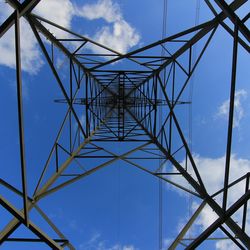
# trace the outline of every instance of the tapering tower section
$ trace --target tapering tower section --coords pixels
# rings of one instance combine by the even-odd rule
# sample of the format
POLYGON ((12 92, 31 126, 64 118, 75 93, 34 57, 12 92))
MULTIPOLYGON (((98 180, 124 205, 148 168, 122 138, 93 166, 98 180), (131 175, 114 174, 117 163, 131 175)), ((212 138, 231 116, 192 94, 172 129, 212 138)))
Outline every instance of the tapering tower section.
POLYGON ((0 25, 0 37, 4 36, 10 27, 15 26, 16 52, 16 72, 17 86, 19 139, 21 160, 20 165, 22 176, 22 191, 1 179, 1 184, 22 199, 23 205, 20 210, 10 202, 8 198, 1 195, 0 201, 2 206, 12 215, 12 219, 6 223, 1 233, 0 243, 4 245, 6 241, 46 243, 51 249, 75 249, 73 245, 39 207, 39 203, 49 195, 61 191, 66 187, 112 164, 116 164, 121 161, 178 189, 195 197, 200 202, 196 210, 170 245, 169 249, 195 249, 205 242, 214 231, 222 231, 239 249, 248 249, 250 245, 249 233, 246 229, 250 193, 249 188, 249 173, 243 173, 242 177, 233 182, 229 181, 233 120, 234 112, 237 57, 237 49, 239 45, 249 55, 250 32, 246 24, 250 15, 241 20, 237 14, 237 10, 245 5, 246 0, 236 0, 229 4, 224 1, 205 1, 208 7, 216 15, 213 19, 125 54, 116 51, 33 13, 33 10, 40 0, 6 0, 13 9, 13 13, 0 25), (206 176, 202 175, 195 157, 190 147, 187 134, 188 127, 186 111, 191 102, 188 88, 191 79, 201 60, 205 60, 206 52, 219 28, 224 28, 233 42, 231 80, 228 86, 230 90, 229 113, 226 147, 226 156, 224 186, 215 193, 210 193, 206 185, 206 176), (35 187, 32 195, 27 190, 25 160, 23 114, 22 104, 20 36, 19 21, 21 17, 26 19, 32 30, 48 67, 54 78, 53 84, 57 84, 61 93, 54 97, 54 103, 60 110, 64 110, 65 114, 35 187), (217 219, 193 238, 184 243, 184 237, 191 229, 204 207, 210 207, 215 213, 217 219), (232 205, 228 203, 228 194, 237 183, 243 183, 245 188, 232 205), (36 211, 49 226, 54 233, 44 231, 33 222, 32 211, 36 211), (37 238, 16 238, 11 235, 22 225, 35 234, 37 238), (88 46, 97 46, 100 53, 89 53, 88 46), (236 221, 233 215, 237 212, 241 213, 242 222, 236 221), (50 27, 60 30, 61 37, 50 32, 50 27), (192 53, 196 45, 196 57, 192 53), (117 154, 117 147, 122 151, 117 154), (63 62, 59 67, 57 62, 63 62), (227 22, 234 28, 232 30, 227 22), (221 10, 217 14, 216 9, 221 10), (165 51, 163 56, 161 50, 165 51))

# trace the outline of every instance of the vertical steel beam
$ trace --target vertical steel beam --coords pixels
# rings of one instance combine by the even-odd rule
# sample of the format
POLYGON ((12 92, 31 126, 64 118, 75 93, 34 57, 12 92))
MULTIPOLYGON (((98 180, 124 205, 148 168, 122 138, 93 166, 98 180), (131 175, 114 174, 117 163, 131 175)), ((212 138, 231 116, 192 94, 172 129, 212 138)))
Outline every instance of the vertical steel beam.
POLYGON ((87 73, 85 76, 85 92, 86 104, 85 109, 86 125, 86 130, 87 138, 90 134, 90 130, 89 117, 89 104, 88 100, 89 96, 88 93, 89 89, 88 91, 89 79, 88 81, 89 77, 87 73))
MULTIPOLYGON (((248 203, 247 201, 244 205, 243 209, 242 224, 242 229, 245 233, 245 230, 247 218, 248 203)), ((249 173, 246 178, 245 192, 247 192, 249 189, 249 173)))
POLYGON ((22 181, 23 201, 25 222, 27 226, 28 224, 28 218, 27 199, 27 188, 26 167, 25 153, 24 130, 24 122, 23 113, 22 92, 22 82, 21 63, 21 59, 20 38, 20 18, 18 10, 16 10, 15 13, 15 37, 16 59, 16 70, 17 92, 18 114, 19 135, 20 153, 21 173, 22 181))
POLYGON ((229 112, 228 129, 227 140, 226 157, 225 170, 224 185, 225 191, 224 189, 223 200, 223 204, 222 206, 225 211, 226 209, 227 204, 228 186, 229 179, 230 165, 231 152, 232 138, 233 126, 234 106, 235 93, 236 77, 237 60, 238 40, 238 26, 236 22, 235 26, 234 37, 233 52, 232 67, 231 84, 230 97, 229 112))
POLYGON ((154 111, 154 121, 153 132, 153 136, 156 137, 157 133, 157 108, 158 92, 158 87, 157 78, 155 78, 153 83, 154 99, 154 103, 153 107, 154 111))

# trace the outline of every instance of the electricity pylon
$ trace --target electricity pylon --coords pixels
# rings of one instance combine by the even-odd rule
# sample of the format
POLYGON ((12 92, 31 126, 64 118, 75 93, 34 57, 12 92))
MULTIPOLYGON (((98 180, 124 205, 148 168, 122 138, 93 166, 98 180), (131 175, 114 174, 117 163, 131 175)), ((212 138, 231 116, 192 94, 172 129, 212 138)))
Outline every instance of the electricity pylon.
POLYGON ((248 1, 236 0, 229 5, 223 0, 215 0, 213 4, 205 0, 215 17, 211 20, 126 54, 122 54, 32 13, 39 0, 26 0, 22 2, 15 0, 5 0, 13 8, 13 12, 0 27, 0 39, 13 25, 15 29, 16 63, 18 118, 22 180, 22 191, 1 179, 1 184, 23 198, 23 209, 19 211, 6 197, 1 196, 1 205, 14 217, 1 232, 0 244, 9 241, 43 242, 53 249, 75 248, 39 207, 39 201, 73 183, 86 177, 107 166, 120 160, 200 199, 200 205, 187 223, 176 237, 169 249, 184 245, 182 240, 206 205, 210 206, 219 218, 191 241, 184 249, 195 249, 215 231, 220 230, 242 250, 250 247, 250 238, 246 231, 247 205, 250 196, 249 185, 249 173, 243 173, 242 177, 232 183, 229 182, 231 148, 234 111, 234 102, 238 45, 249 53, 250 32, 246 25, 249 15, 241 20, 235 12, 248 1), (233 39, 233 55, 231 75, 229 113, 226 152, 224 187, 213 194, 208 193, 204 180, 201 176, 180 121, 182 105, 189 105, 187 86, 219 26, 223 27, 233 39), (19 23, 22 16, 29 24, 63 95, 62 99, 54 100, 68 108, 32 197, 28 196, 27 188, 22 99, 22 75, 20 47, 20 32, 19 23), (30 220, 29 214, 32 209, 37 210, 59 237, 54 240, 30 220), (38 239, 20 238, 11 238, 11 235, 22 223, 36 235, 38 239), (233 186, 241 182, 245 184, 245 190, 233 204, 228 205, 228 193, 233 186), (68 70, 67 78, 63 77, 55 62, 60 55, 64 57, 68 70), (172 166, 175 170, 175 174, 183 177, 192 188, 187 188, 170 178, 172 166), (120 154, 114 153, 109 145, 116 142, 126 144, 127 151, 120 154), (157 160, 161 159, 161 165, 154 164, 149 168, 140 163, 139 159, 157 160), (242 214, 242 222, 236 222, 231 215, 240 210, 242 214), (57 37, 51 32, 49 27, 60 30, 64 37, 57 37), (201 48, 194 59, 192 50, 198 43, 201 48), (89 46, 95 46, 100 53, 87 53, 89 46), (219 196, 223 196, 221 205, 215 198, 219 196), (228 18, 233 25, 233 29, 225 22, 228 18), (124 60, 129 69, 122 66, 124 60), (100 159, 97 165, 92 159, 100 159), (160 123, 159 112, 163 115, 160 123), (166 52, 161 56, 162 49, 166 52), (216 12, 217 6, 221 12, 216 12))

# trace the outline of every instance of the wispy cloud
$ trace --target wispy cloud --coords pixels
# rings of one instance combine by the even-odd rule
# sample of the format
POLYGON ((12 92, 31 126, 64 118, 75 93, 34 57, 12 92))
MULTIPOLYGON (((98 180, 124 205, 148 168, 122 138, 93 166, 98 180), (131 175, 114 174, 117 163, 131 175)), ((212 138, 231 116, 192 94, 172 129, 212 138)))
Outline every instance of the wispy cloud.
POLYGON ((234 243, 233 245, 231 241, 224 240, 220 240, 222 241, 218 241, 216 244, 216 249, 223 250, 237 250, 239 249, 234 243))
POLYGON ((140 250, 132 245, 111 244, 110 243, 109 245, 107 240, 103 240, 101 234, 99 233, 94 233, 88 241, 79 245, 79 249, 81 250, 85 249, 83 250, 140 250))
MULTIPOLYGON (((244 109, 242 104, 243 102, 247 97, 247 92, 243 89, 239 89, 241 90, 236 91, 235 95, 234 110, 234 120, 233 127, 235 128, 240 126, 240 123, 245 114, 244 109)), ((228 118, 229 108, 229 99, 225 101, 220 105, 216 114, 216 117, 227 119, 228 118)))
POLYGON ((174 240, 174 238, 167 238, 163 239, 163 246, 162 250, 164 249, 165 250, 166 248, 167 250, 170 245, 174 240))

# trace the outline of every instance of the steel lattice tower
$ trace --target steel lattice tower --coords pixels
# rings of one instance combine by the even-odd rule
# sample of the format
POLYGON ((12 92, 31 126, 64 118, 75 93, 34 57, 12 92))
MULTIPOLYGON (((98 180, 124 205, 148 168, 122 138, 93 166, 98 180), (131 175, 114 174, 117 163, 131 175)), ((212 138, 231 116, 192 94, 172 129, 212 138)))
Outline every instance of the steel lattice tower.
POLYGON ((195 249, 218 228, 241 249, 249 249, 250 238, 246 231, 247 203, 250 197, 249 182, 249 173, 243 173, 242 177, 232 183, 229 183, 230 163, 234 110, 234 103, 238 46, 243 47, 246 53, 250 53, 250 31, 246 25, 249 15, 242 19, 237 16, 236 10, 245 4, 247 0, 235 0, 229 5, 223 0, 215 0, 213 4, 208 0, 204 1, 216 16, 211 20, 126 54, 121 54, 115 51, 32 13, 39 0, 27 0, 20 2, 16 0, 6 0, 13 7, 13 12, 0 27, 0 38, 12 27, 15 26, 16 66, 16 75, 18 90, 18 118, 22 179, 22 191, 1 179, 1 184, 23 198, 23 209, 19 210, 4 197, 0 197, 1 205, 14 217, 1 232, 0 244, 6 241, 32 241, 43 242, 53 249, 76 249, 39 207, 39 201, 49 195, 111 164, 121 160, 132 166, 197 197, 202 201, 200 205, 168 249, 174 249, 181 244, 183 238, 206 205, 210 206, 219 218, 191 242, 185 249, 195 249), (189 104, 185 93, 190 80, 196 68, 212 40, 218 26, 222 26, 233 38, 232 64, 230 90, 230 104, 227 137, 224 187, 213 194, 208 193, 190 148, 185 134, 180 123, 181 107, 189 104), (48 65, 53 73, 64 98, 54 100, 61 105, 67 105, 68 108, 32 197, 29 197, 27 191, 22 99, 22 76, 20 46, 20 26, 19 21, 23 16, 30 25, 48 65), (30 210, 37 210, 59 236, 54 240, 29 219, 30 210), (10 236, 22 223, 40 239, 15 239, 10 236), (175 168, 175 173, 182 176, 191 185, 192 189, 188 189, 168 178, 170 174, 164 164, 169 164, 175 168), (228 204, 228 191, 240 182, 245 183, 245 192, 240 194, 234 204, 228 204), (62 54, 67 59, 68 75, 67 81, 61 75, 54 62, 58 54, 62 54), (111 143, 127 144, 129 150, 119 155, 111 151, 108 146, 111 143), (150 168, 143 166, 133 159, 163 160, 160 167, 156 164, 150 168), (61 30, 67 34, 66 38, 55 37, 49 30, 48 25, 61 30), (90 44, 99 47, 100 54, 86 54, 84 48, 90 44), (88 169, 81 169, 81 162, 101 158, 101 164, 89 164, 88 169), (202 41, 202 47, 194 61, 192 55, 193 47, 202 41), (241 208, 243 222, 236 222, 231 216, 241 208), (133 69, 119 68, 122 60, 130 61, 133 69), (69 167, 73 164, 79 164, 78 173, 71 172, 69 167), (178 61, 183 57, 189 55, 185 66, 178 61), (218 203, 215 198, 220 195, 224 196, 222 204, 218 203), (233 30, 225 23, 228 18, 234 26, 233 30), (173 51, 168 51, 168 45, 175 43, 173 51), (164 116, 159 124, 159 109, 164 116), (53 167, 53 173, 48 176, 47 171, 53 167), (221 13, 216 13, 215 6, 220 9, 221 13), (160 55, 163 48, 166 52, 164 56, 160 55), (83 114, 86 122, 81 121, 83 114), (66 180, 60 177, 67 176, 66 180))

